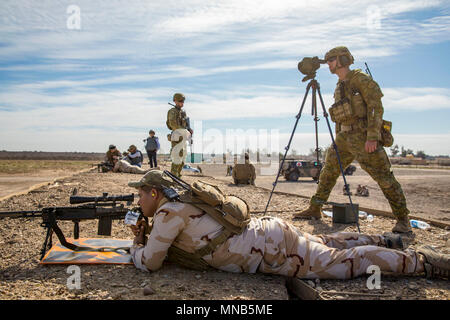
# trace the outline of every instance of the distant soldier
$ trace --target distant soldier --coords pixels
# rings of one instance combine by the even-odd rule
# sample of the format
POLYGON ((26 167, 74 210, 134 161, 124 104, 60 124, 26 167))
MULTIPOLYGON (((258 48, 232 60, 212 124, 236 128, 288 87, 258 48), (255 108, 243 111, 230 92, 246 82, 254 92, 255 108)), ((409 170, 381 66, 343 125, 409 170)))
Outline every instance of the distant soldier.
MULTIPOLYGON (((343 195, 352 195, 352 192, 351 191, 347 192, 345 185, 343 187, 343 195)), ((348 190, 350 190, 350 185, 349 183, 348 186, 348 190)))
POLYGON ((113 158, 114 156, 121 157, 121 153, 116 147, 116 146, 111 144, 110 146, 109 144, 109 150, 106 152, 105 161, 106 162, 111 165, 115 164, 114 163, 113 158))
POLYGON ((173 132, 167 137, 171 143, 172 148, 170 153, 172 162, 171 167, 171 171, 175 176, 181 177, 181 171, 184 165, 184 160, 186 156, 186 143, 188 136, 193 134, 193 130, 188 127, 188 119, 184 110, 182 110, 184 105, 185 97, 182 93, 175 93, 173 97, 173 101, 175 102, 175 106, 168 111, 166 125, 173 132), (179 149, 180 149, 177 154, 175 149, 179 149))
POLYGON ((256 173, 256 171, 254 165, 250 163, 248 153, 246 153, 245 156, 245 163, 243 164, 235 164, 232 170, 232 174, 233 180, 236 185, 239 184, 248 184, 255 185, 256 173))
POLYGON ((143 157, 143 155, 141 151, 137 149, 138 148, 134 145, 131 145, 128 150, 127 161, 132 165, 139 166, 137 167, 142 167, 143 157))
POLYGON ((357 196, 361 196, 368 197, 369 195, 369 191, 367 187, 368 186, 364 186, 358 185, 356 193, 357 196))
MULTIPOLYGON (((382 130, 383 118, 383 108, 381 100, 383 94, 377 83, 368 75, 364 73, 359 69, 350 70, 349 66, 353 63, 354 59, 346 47, 341 46, 334 48, 327 52, 324 59, 328 64, 331 73, 336 74, 339 79, 334 94, 335 103, 329 109, 331 120, 336 123, 336 137, 335 141, 341 162, 342 168, 346 168, 355 158, 360 165, 378 184, 390 205, 397 222, 392 231, 398 233, 413 233, 408 218, 409 212, 406 205, 406 199, 401 187, 391 170, 391 165, 383 147, 384 144, 389 145, 389 134, 382 130)), ((327 151, 325 164, 320 174, 318 187, 311 199, 309 208, 294 215, 295 218, 322 218, 321 207, 327 200, 340 174, 338 161, 335 149, 331 147, 327 151)))
POLYGON ((114 157, 113 159, 114 163, 113 172, 131 173, 136 174, 144 174, 148 172, 150 170, 145 170, 137 166, 133 165, 132 165, 128 162, 118 157, 114 157))
POLYGON ((146 144, 145 146, 147 154, 148 155, 150 168, 157 167, 157 152, 160 148, 159 138, 155 136, 155 131, 151 130, 149 132, 149 136, 148 138, 143 140, 146 144))

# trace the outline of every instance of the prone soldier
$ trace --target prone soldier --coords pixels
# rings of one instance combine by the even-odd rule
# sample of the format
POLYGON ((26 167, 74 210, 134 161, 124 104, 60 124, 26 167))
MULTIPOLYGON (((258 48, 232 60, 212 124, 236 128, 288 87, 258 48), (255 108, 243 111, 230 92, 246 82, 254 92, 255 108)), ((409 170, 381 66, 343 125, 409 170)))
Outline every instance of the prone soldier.
POLYGON ((135 174, 144 174, 148 172, 150 170, 145 170, 136 165, 132 165, 128 162, 125 160, 115 156, 113 159, 114 164, 113 171, 114 172, 132 173, 135 174))
MULTIPOLYGON (((402 252, 403 244, 400 235, 391 234, 381 235, 366 235, 355 233, 338 232, 330 235, 313 235, 303 232, 291 224, 279 218, 266 216, 258 218, 250 217, 248 205, 244 204, 247 215, 234 226, 243 223, 240 232, 230 234, 224 220, 214 218, 210 212, 214 207, 208 205, 198 208, 198 202, 180 200, 173 188, 173 183, 165 172, 153 170, 142 177, 140 181, 129 182, 128 186, 137 188, 139 195, 138 203, 145 217, 152 218, 153 228, 143 220, 131 228, 135 236, 130 252, 135 266, 144 271, 156 271, 161 267, 167 255, 171 258, 171 252, 177 254, 175 262, 193 268, 212 268, 235 273, 245 272, 252 273, 260 272, 309 279, 350 279, 365 274, 369 265, 378 265, 383 272, 391 272, 402 275, 411 275, 425 273, 425 276, 450 277, 450 255, 439 253, 429 246, 422 246, 417 250, 407 249, 402 252)), ((228 208, 233 207, 228 201, 228 208)))
MULTIPOLYGON (((341 46, 332 49, 326 53, 325 58, 331 73, 336 74, 339 79, 334 94, 335 102, 329 110, 332 121, 336 123, 336 137, 335 141, 343 168, 345 168, 355 159, 359 162, 360 166, 377 182, 388 201, 397 220, 396 224, 391 231, 395 233, 413 233, 408 218, 409 212, 406 205, 406 198, 399 183, 396 179, 391 169, 391 165, 383 146, 388 146, 393 141, 390 132, 383 131, 383 108, 381 100, 383 94, 377 83, 368 75, 358 69, 350 71, 349 67, 355 60, 346 47, 341 46)), ((340 174, 337 156, 334 148, 328 148, 324 167, 319 177, 319 183, 315 194, 310 200, 310 206, 305 210, 294 215, 294 218, 313 218, 321 219, 322 215, 321 207, 327 200, 340 174)))

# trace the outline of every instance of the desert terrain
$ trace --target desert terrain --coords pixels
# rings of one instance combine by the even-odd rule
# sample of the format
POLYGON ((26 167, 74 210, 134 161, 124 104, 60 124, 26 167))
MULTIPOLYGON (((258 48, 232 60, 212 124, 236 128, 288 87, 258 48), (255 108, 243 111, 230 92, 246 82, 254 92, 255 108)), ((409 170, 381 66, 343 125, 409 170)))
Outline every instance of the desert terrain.
MULTIPOLYGON (((5 218, 0 221, 0 299, 14 300, 25 299, 103 299, 107 300, 128 299, 232 299, 297 299, 286 288, 284 277, 264 274, 236 274, 217 271, 199 272, 167 263, 158 271, 151 273, 140 272, 132 265, 81 265, 81 290, 69 290, 66 285, 67 277, 67 265, 45 266, 39 264, 39 253, 45 236, 40 219, 23 218, 15 219, 5 218)), ((98 173, 96 167, 91 170, 87 167, 65 171, 64 178, 52 180, 48 183, 15 195, 10 195, 0 202, 0 211, 15 210, 31 210, 52 206, 68 206, 68 198, 76 187, 79 195, 100 195, 104 192, 119 194, 136 193, 135 189, 128 187, 127 182, 139 179, 139 175, 119 173, 98 173)), ((349 280, 324 280, 308 283, 322 293, 323 299, 435 299, 446 300, 450 299, 450 287, 448 281, 435 279, 431 280, 418 276, 407 276, 397 277, 391 274, 382 274, 381 289, 369 290, 366 285, 367 276, 349 280)), ((449 219, 449 197, 450 171, 434 170, 398 169, 393 169, 404 189, 411 212, 424 217, 431 217, 444 223, 449 219)), ((330 217, 324 217, 323 221, 292 220, 292 214, 307 207, 308 197, 314 192, 316 185, 313 181, 287 182, 280 178, 276 191, 282 191, 274 194, 267 215, 277 216, 288 221, 304 231, 314 234, 332 233, 338 231, 357 231, 355 225, 333 224, 330 217)), ((185 173, 183 177, 189 183, 199 178, 216 184, 226 193, 239 196, 249 203, 254 217, 262 217, 275 176, 257 176, 256 186, 231 185, 231 178, 225 176, 226 166, 203 164, 203 174, 185 173)), ((432 226, 430 230, 414 229, 415 237, 404 239, 411 249, 423 244, 429 244, 443 252, 450 253, 450 232, 449 228, 432 226)), ((359 169, 348 179, 353 193, 358 183, 369 185, 370 198, 353 197, 354 201, 364 206, 388 210, 387 204, 372 180, 359 169)), ((393 219, 376 215, 373 221, 361 220, 360 224, 362 233, 380 234, 391 229, 395 223, 393 219)), ((113 221, 112 238, 133 239, 132 234, 122 221, 113 221)), ((96 237, 97 221, 80 222, 80 237, 96 237)), ((338 182, 330 201, 346 201, 342 194, 342 182, 338 182)), ((73 222, 61 222, 60 226, 67 238, 73 236, 73 222)))

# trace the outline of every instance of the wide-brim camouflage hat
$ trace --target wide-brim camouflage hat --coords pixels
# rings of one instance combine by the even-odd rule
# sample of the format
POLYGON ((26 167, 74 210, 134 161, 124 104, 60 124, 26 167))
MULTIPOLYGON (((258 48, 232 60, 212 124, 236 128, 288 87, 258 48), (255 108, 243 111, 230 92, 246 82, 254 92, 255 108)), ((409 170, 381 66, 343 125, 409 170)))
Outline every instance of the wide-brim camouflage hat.
POLYGON ((144 186, 152 186, 157 187, 162 186, 169 187, 173 186, 173 182, 170 177, 160 170, 151 170, 145 174, 141 179, 140 181, 130 182, 129 181, 128 186, 132 187, 137 188, 144 186))

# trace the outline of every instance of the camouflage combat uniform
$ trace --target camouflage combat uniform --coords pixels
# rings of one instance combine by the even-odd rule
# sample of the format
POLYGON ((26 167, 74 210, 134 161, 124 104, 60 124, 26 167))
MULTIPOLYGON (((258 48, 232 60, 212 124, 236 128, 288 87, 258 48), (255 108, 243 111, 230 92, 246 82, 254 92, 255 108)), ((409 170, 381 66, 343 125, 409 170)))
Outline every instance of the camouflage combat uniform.
MULTIPOLYGON (((242 234, 231 236, 208 255, 203 256, 203 260, 210 266, 228 272, 245 272, 252 273, 261 272, 302 278, 347 279, 365 274, 369 265, 377 265, 383 271, 407 274, 423 272, 425 267, 414 250, 409 250, 405 252, 386 248, 385 237, 378 235, 371 236, 354 233, 339 233, 315 236, 302 232, 292 225, 278 218, 272 217, 252 218, 242 234)), ((164 198, 160 202, 153 218, 153 226, 145 246, 135 244, 131 249, 132 260, 137 268, 146 271, 155 271, 161 267, 170 247, 174 246, 185 251, 192 253, 207 244, 222 232, 223 227, 206 213, 194 206, 179 202, 169 202, 164 198)))
MULTIPOLYGON (((405 218, 410 214, 406 204, 406 200, 401 187, 391 171, 391 164, 381 143, 381 131, 383 111, 381 100, 383 95, 377 83, 360 70, 356 69, 349 72, 344 80, 338 82, 334 95, 335 103, 347 97, 351 103, 352 115, 347 117, 344 121, 335 121, 330 109, 331 119, 336 122, 336 143, 343 170, 355 159, 359 162, 360 166, 377 182, 390 205, 393 213, 398 219, 405 218), (370 140, 378 141, 377 149, 371 153, 365 152, 365 143, 370 140)), ((335 150, 332 146, 327 150, 325 165, 320 174, 318 188, 310 203, 317 206, 328 200, 330 194, 340 174, 340 170, 335 150)))
POLYGON ((150 170, 145 170, 137 166, 131 164, 124 160, 118 160, 114 166, 113 171, 116 172, 130 173, 137 174, 144 174, 148 172, 150 170))
POLYGON ((109 163, 113 165, 114 164, 113 157, 118 156, 116 157, 121 157, 122 155, 120 151, 116 149, 112 153, 111 150, 108 150, 106 153, 105 158, 105 162, 109 163))
MULTIPOLYGON (((173 131, 179 129, 187 129, 186 114, 181 108, 177 107, 172 107, 168 112, 167 117, 167 121, 166 123, 168 128, 173 131)), ((171 173, 181 178, 181 171, 184 165, 184 160, 186 155, 184 146, 179 152, 179 156, 183 159, 180 164, 175 164, 173 159, 172 152, 173 148, 177 146, 180 143, 186 143, 181 136, 177 141, 171 141, 171 147, 172 145, 171 152, 172 161, 171 168, 171 173)))

